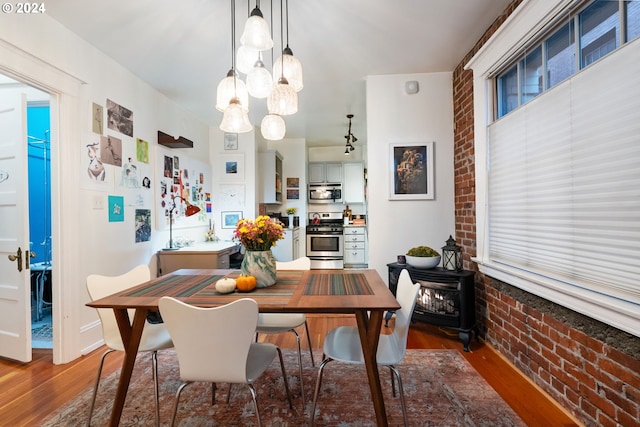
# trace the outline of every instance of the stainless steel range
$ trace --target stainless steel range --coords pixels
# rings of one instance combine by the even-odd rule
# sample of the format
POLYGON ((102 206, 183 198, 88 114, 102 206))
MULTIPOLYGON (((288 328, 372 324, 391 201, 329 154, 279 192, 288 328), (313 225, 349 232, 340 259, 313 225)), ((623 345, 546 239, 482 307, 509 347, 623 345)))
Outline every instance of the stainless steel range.
POLYGON ((343 239, 343 223, 342 212, 311 212, 309 215, 309 220, 306 230, 306 256, 311 259, 311 269, 341 269, 344 267, 343 260, 343 252, 344 248, 343 239))

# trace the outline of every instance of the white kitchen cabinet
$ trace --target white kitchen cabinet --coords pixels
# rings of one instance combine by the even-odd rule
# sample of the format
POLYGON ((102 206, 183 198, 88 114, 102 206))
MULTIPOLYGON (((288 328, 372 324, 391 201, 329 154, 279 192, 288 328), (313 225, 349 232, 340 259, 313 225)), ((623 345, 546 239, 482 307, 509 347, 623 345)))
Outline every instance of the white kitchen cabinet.
POLYGON ((343 163, 343 173, 344 177, 343 184, 343 201, 348 204, 361 203, 365 203, 365 191, 364 168, 363 163, 359 162, 353 163, 343 163))
POLYGON ((308 164, 308 179, 309 183, 341 183, 343 178, 342 174, 343 170, 342 163, 336 162, 312 162, 308 164))
POLYGON ((259 153, 260 171, 260 197, 261 203, 270 204, 282 204, 282 196, 283 156, 277 151, 271 150, 259 153))
POLYGON ((291 261, 299 257, 300 231, 300 227, 294 227, 293 229, 285 228, 284 239, 277 241, 276 246, 272 247, 272 252, 277 261, 291 261))
POLYGON ((366 226, 345 226, 343 231, 344 241, 344 268, 365 268, 368 266, 367 261, 367 251, 366 226))

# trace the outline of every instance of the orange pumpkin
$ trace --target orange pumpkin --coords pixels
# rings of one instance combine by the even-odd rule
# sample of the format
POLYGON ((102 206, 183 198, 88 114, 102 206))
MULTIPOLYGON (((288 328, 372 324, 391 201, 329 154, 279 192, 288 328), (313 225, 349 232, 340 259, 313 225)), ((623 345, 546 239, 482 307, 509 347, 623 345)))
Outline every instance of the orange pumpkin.
POLYGON ((240 275, 236 280, 236 287, 238 291, 243 292, 249 292, 256 288, 257 283, 255 277, 250 275, 240 275))

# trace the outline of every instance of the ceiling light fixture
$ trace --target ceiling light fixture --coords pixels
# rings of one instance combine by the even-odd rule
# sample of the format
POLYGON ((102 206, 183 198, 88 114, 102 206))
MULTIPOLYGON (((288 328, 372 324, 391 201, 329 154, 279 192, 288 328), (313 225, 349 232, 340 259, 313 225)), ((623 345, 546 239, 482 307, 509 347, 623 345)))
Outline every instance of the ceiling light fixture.
MULTIPOLYGON (((286 124, 283 118, 279 115, 270 112, 262 119, 261 126, 261 134, 265 139, 275 141, 283 139, 286 133, 286 124)), ((271 30, 273 34, 273 2, 270 3, 271 30)), ((271 51, 271 61, 273 64, 273 48, 271 51)), ((269 83, 272 90, 271 80, 269 83)))
POLYGON ((356 142, 357 138, 353 135, 351 131, 353 114, 347 114, 347 116, 346 116, 349 120, 348 131, 346 136, 345 134, 346 142, 345 151, 345 155, 349 155, 351 151, 355 151, 355 147, 351 144, 356 142))
POLYGON ((228 100, 228 105, 225 107, 222 121, 220 125, 220 129, 229 133, 243 133, 251 131, 252 127, 248 117, 248 94, 247 97, 246 106, 243 106, 242 101, 239 97, 238 87, 242 84, 246 91, 244 84, 239 78, 235 70, 235 0, 231 0, 232 59, 232 67, 226 78, 221 83, 218 88, 218 99, 221 95, 222 91, 220 87, 227 80, 225 90, 230 91, 231 85, 228 84, 231 78, 233 85, 232 97, 228 100))
MULTIPOLYGON (((284 68, 282 61, 279 68, 280 76, 277 82, 267 100, 268 110, 270 114, 277 114, 281 116, 291 115, 296 113, 298 109, 298 98, 297 93, 289 83, 284 74, 284 68)), ((282 0, 280 1, 281 12, 281 43, 284 44, 283 25, 283 15, 282 0)))
POLYGON ((292 51, 289 46, 289 21, 288 17, 289 15, 288 0, 286 0, 286 48, 284 48, 281 56, 274 62, 273 66, 274 82, 277 74, 276 70, 283 69, 283 74, 287 79, 290 85, 291 85, 297 93, 303 88, 303 80, 302 67, 300 61, 294 56, 292 51))
POLYGON ((267 50, 272 48, 274 44, 270 33, 268 24, 264 18, 259 6, 259 0, 256 0, 256 5, 245 24, 244 31, 240 39, 241 45, 249 47, 259 51, 267 50))

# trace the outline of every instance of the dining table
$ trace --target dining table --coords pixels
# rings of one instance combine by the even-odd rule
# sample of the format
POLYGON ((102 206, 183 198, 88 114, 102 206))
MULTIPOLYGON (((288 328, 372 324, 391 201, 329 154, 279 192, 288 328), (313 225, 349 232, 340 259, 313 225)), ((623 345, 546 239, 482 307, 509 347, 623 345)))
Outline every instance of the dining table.
POLYGON ((377 271, 373 269, 343 270, 305 270, 277 271, 276 284, 265 288, 258 288, 250 292, 235 292, 223 294, 216 290, 216 281, 226 277, 234 278, 240 275, 240 270, 218 269, 180 269, 106 297, 87 303, 87 306, 99 309, 113 309, 122 339, 125 353, 110 419, 110 426, 117 426, 122 413, 143 330, 149 313, 157 312, 159 299, 164 296, 170 296, 192 305, 200 307, 217 307, 245 297, 256 300, 260 313, 299 313, 354 314, 356 320, 363 352, 372 401, 378 427, 388 425, 377 365, 376 355, 384 312, 397 310, 401 307, 377 271), (136 310, 132 320, 128 315, 131 309, 136 310))

